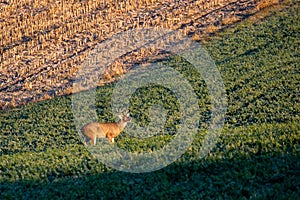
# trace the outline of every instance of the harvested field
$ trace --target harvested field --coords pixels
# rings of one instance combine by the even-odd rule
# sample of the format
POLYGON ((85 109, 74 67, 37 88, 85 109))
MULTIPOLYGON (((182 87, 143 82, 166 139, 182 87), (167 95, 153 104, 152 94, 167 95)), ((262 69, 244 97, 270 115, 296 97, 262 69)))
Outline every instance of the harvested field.
MULTIPOLYGON (((1 51, 0 91, 2 108, 0 112, 0 199, 296 199, 300 198, 300 114, 300 14, 300 0, 289 0, 284 2, 270 1, 235 1, 217 2, 213 5, 187 1, 160 3, 156 1, 113 5, 112 2, 88 4, 83 1, 48 1, 24 1, 9 1, 0 3, 1 51), (116 100, 128 107, 132 121, 116 139, 113 145, 104 138, 98 138, 97 145, 86 145, 80 129, 89 122, 115 122, 119 111, 116 100), (198 48, 199 44, 189 39, 199 41, 213 59, 216 66, 195 64, 181 50, 180 31, 188 37, 188 41, 198 48), (150 35, 141 42, 137 37, 117 37, 136 26, 143 27, 162 27, 164 23, 176 34, 166 34, 162 31, 150 35), (77 93, 72 88, 72 82, 86 84, 89 80, 97 88, 77 93), (156 43, 169 43, 168 36, 174 36, 175 49, 154 48, 156 43), (135 72, 139 80, 120 84, 135 72), (106 22, 132 20, 115 27, 106 22), (222 80, 207 80, 208 75, 217 76, 219 71, 222 80), (91 58, 86 56, 103 49, 105 53, 91 58), (81 76, 81 72, 93 75, 79 80, 73 77, 81 76), (135 89, 134 93, 122 95, 130 87, 135 89), (101 76, 94 73, 103 69, 105 73, 101 76), (224 85, 224 90, 217 89, 221 81, 224 85), (203 10, 190 13, 197 6, 203 10), (107 66, 92 71, 94 66, 107 66), (103 15, 109 11, 114 17, 103 15), (211 128, 220 134, 216 137, 211 128), (179 20, 171 22, 175 15, 179 20), (148 23, 156 19, 158 24, 148 23), (149 67, 152 61, 157 67, 149 67), (81 19, 86 29, 81 27, 81 19), (150 71, 149 76, 142 71, 150 71), (181 87, 187 83, 191 87, 181 87), (186 123, 190 129, 183 128, 186 123), (192 92, 184 94, 182 90, 192 92), (43 24, 44 17, 49 17, 43 24), (138 18, 129 16, 143 16, 138 18)), ((202 58, 203 51, 189 51, 189 55, 207 61, 207 57, 202 58)), ((145 28, 130 32, 138 36, 143 35, 145 28)))
MULTIPOLYGON (((279 1, 268 2, 261 0, 222 0, 206 1, 202 0, 170 1, 161 2, 154 0, 135 1, 131 0, 125 2, 106 1, 98 2, 73 0, 69 1, 36 1, 26 0, 22 1, 11 0, 0 2, 0 82, 0 110, 24 104, 31 101, 39 101, 52 98, 55 96, 68 94, 72 93, 72 82, 80 65, 94 47, 98 44, 110 38, 114 35, 127 30, 138 28, 160 27, 173 30, 180 30, 186 35, 191 36, 195 40, 200 41, 220 30, 242 20, 271 5, 279 3, 279 1)), ((148 50, 144 50, 127 55, 108 66, 104 77, 100 80, 99 84, 108 83, 129 70, 134 64, 149 62, 149 56, 154 55, 153 60, 161 53, 153 53, 148 50)))

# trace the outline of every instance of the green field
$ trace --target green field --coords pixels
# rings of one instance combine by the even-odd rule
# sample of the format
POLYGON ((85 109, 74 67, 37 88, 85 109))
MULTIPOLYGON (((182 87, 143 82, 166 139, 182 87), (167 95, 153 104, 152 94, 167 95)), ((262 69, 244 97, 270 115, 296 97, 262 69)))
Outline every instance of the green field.
MULTIPOLYGON (((183 74, 190 83, 198 96, 202 123, 192 145, 177 161, 166 167, 155 172, 136 174, 117 171, 98 162, 82 144, 75 127, 70 95, 5 111, 0 113, 0 199, 18 199, 87 198, 174 199, 180 198, 185 199, 300 199, 300 48, 300 11, 299 2, 286 3, 285 9, 275 11, 269 16, 260 21, 247 20, 219 34, 213 39, 203 45, 215 61, 223 79, 227 94, 228 106, 224 128, 216 146, 204 159, 197 158, 210 115, 209 94, 200 75, 196 73, 189 73, 194 69, 183 59, 175 56, 164 60, 163 64, 170 66, 183 74)), ((151 105, 158 103, 170 111, 162 134, 149 139, 140 139, 132 138, 125 132, 120 135, 116 145, 130 152, 147 152, 159 149, 172 140, 180 115, 177 111, 176 98, 169 92, 164 99, 159 98, 165 91, 163 87, 156 86, 150 89, 143 88, 131 100, 130 109, 135 120, 144 125, 149 122, 148 112, 149 104, 143 104, 152 98, 151 105)), ((114 121, 109 105, 114 84, 97 89, 96 107, 101 121, 114 121)))

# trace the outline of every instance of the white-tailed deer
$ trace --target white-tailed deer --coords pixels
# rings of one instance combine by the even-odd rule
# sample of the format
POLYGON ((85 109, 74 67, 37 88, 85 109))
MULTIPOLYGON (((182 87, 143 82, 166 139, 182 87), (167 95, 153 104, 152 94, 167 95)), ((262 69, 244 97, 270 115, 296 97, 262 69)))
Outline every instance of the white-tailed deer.
POLYGON ((95 145, 96 143, 97 138, 107 138, 109 142, 115 143, 114 142, 114 138, 118 136, 123 130, 127 124, 127 122, 131 122, 132 118, 128 116, 130 115, 128 111, 124 114, 120 114, 117 116, 121 119, 117 122, 109 123, 102 123, 94 122, 87 124, 82 128, 82 132, 85 137, 86 137, 87 141, 91 141, 91 145, 95 145))

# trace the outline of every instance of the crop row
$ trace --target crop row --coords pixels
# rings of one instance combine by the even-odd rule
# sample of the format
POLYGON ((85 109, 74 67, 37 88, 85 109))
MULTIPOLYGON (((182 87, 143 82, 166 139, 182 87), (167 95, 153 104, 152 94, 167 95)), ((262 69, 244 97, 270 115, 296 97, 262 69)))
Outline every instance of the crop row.
MULTIPOLYGON (((180 6, 181 4, 171 1, 161 5, 153 3, 157 3, 152 0, 150 6, 148 1, 136 3, 136 1, 127 1, 127 5, 123 5, 124 2, 110 2, 106 3, 94 2, 74 2, 70 1, 66 2, 62 1, 58 3, 54 2, 46 4, 41 2, 31 2, 31 4, 25 2, 13 2, 3 7, 0 17, 4 21, 1 25, 1 30, 6 30, 1 32, 2 37, 3 39, 1 45, 10 48, 14 43, 22 41, 41 33, 54 30, 50 35, 61 34, 71 35, 75 32, 80 32, 95 24, 104 24, 109 23, 114 29, 109 31, 114 31, 118 25, 122 25, 127 22, 123 18, 131 11, 139 13, 139 10, 158 8, 169 3, 180 6), (135 2, 135 5, 131 3, 135 2)), ((220 3, 224 2, 224 0, 212 1, 206 2, 201 0, 192 3, 188 1, 184 3, 189 6, 187 10, 189 12, 200 11, 215 6, 220 3)), ((139 22, 146 23, 148 20, 139 15, 136 21, 139 22)), ((170 17, 168 20, 172 20, 172 13, 169 17, 167 13, 161 13, 163 18, 170 17)))
MULTIPOLYGON (((77 34, 82 33, 88 30, 91 37, 88 40, 95 38, 102 40, 109 37, 111 33, 115 33, 131 27, 160 25, 167 27, 166 22, 170 26, 176 22, 184 19, 184 17, 189 17, 187 13, 196 13, 200 10, 199 4, 204 3, 202 1, 193 3, 185 2, 187 8, 180 4, 175 3, 170 5, 163 5, 157 4, 147 7, 147 9, 143 8, 134 12, 130 13, 125 9, 114 4, 105 6, 91 3, 91 7, 87 4, 68 2, 69 3, 51 4, 37 11, 33 5, 25 11, 17 10, 18 14, 8 17, 7 10, 10 10, 10 4, 4 7, 3 12, 7 15, 0 17, 5 20, 1 24, 1 36, 2 56, 1 61, 9 62, 7 64, 15 63, 24 51, 28 51, 27 54, 34 55, 31 49, 35 47, 39 50, 44 50, 49 42, 52 45, 57 45, 73 39, 78 38, 77 34), (147 10, 156 10, 154 14, 147 12, 147 10), (172 11, 174 7, 174 14, 172 11)), ((77 46, 83 46, 79 38, 77 46)), ((218 2, 213 1, 209 3, 210 6, 214 2, 213 6, 218 2)), ((1 66, 7 66, 4 62, 1 66)), ((14 5, 11 9, 15 11, 14 5)))
MULTIPOLYGON (((141 27, 161 27, 169 29, 182 29, 184 34, 199 32, 197 28, 201 27, 200 17, 221 6, 221 4, 229 4, 235 1, 229 0, 203 1, 204 0, 192 1, 170 1, 162 3, 157 1, 126 1, 126 6, 123 2, 107 1, 99 2, 89 1, 85 2, 79 1, 29 1, 8 1, 8 4, 1 5, 0 20, 0 33, 1 37, 0 42, 1 47, 0 50, 0 91, 5 93, 4 102, 0 102, 0 107, 4 107, 9 102, 14 102, 14 98, 22 97, 22 100, 17 100, 16 105, 20 104, 20 101, 26 101, 38 98, 36 94, 43 95, 50 95, 67 94, 66 90, 70 90, 69 84, 68 80, 74 77, 79 66, 86 57, 89 51, 99 43, 111 37, 115 34, 132 28, 141 27), (194 25, 189 26, 190 22, 194 25)), ((142 54, 138 57, 144 57, 148 54, 142 54)), ((212 23, 210 20, 204 23, 212 23)), ((142 58, 134 58, 139 60, 142 58)))

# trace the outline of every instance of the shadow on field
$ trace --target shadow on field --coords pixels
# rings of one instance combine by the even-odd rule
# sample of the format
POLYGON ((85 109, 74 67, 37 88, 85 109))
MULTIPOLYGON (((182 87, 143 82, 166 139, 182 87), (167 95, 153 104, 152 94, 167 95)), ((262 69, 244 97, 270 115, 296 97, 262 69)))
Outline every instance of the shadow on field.
POLYGON ((136 198, 150 199, 182 197, 181 198, 195 199, 225 197, 230 197, 234 199, 243 197, 250 198, 295 199, 300 196, 300 163, 298 155, 274 153, 266 154, 254 155, 247 157, 241 157, 236 159, 211 161, 207 160, 196 162, 176 162, 163 169, 154 172, 142 174, 134 174, 122 172, 106 172, 99 174, 84 176, 77 178, 65 178, 50 182, 40 181, 19 181, 11 183, 5 182, 0 183, 1 199, 9 199, 13 198, 24 199, 46 199, 59 198, 76 199, 81 198, 85 199, 92 198, 116 198, 120 199, 127 198, 131 199, 136 198))

